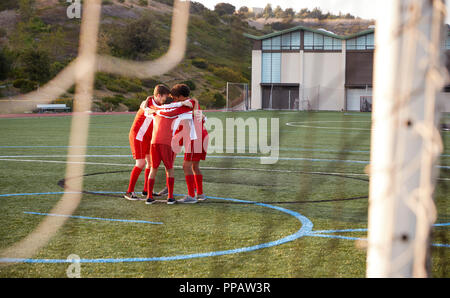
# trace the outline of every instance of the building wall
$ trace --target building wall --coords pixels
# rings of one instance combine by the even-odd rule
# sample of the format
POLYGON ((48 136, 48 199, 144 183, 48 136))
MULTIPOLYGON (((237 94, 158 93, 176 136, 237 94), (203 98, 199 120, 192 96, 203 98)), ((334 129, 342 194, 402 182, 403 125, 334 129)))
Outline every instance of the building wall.
POLYGON ((300 54, 297 52, 293 53, 282 53, 281 58, 281 83, 294 83, 298 84, 301 80, 301 67, 302 67, 301 63, 300 54))
POLYGON ((252 50, 252 64, 251 87, 251 110, 261 109, 262 105, 262 98, 261 85, 260 87, 261 82, 262 68, 262 50, 252 50))
POLYGON ((301 95, 305 99, 309 101, 310 108, 318 110, 340 110, 344 109, 345 103, 345 51, 341 52, 304 52, 304 58, 303 81, 301 85, 302 90, 301 95))

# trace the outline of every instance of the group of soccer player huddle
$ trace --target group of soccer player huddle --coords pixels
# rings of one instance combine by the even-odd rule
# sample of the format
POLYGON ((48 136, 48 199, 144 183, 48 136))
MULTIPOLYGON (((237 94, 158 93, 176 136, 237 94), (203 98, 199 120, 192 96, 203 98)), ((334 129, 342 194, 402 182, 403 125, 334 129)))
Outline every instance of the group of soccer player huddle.
POLYGON ((167 195, 167 204, 184 203, 196 203, 207 199, 203 192, 203 177, 199 166, 201 159, 205 161, 208 141, 208 135, 205 125, 205 116, 201 113, 197 99, 190 98, 190 88, 184 84, 177 84, 170 89, 161 83, 155 87, 153 96, 149 96, 141 105, 136 115, 129 134, 129 139, 132 155, 136 162, 131 172, 128 188, 124 198, 128 200, 145 200, 148 205, 156 202, 155 197, 167 195), (174 200, 174 163, 177 153, 181 152, 183 146, 185 150, 183 166, 188 193, 183 199, 174 200), (161 162, 164 164, 166 176, 166 188, 158 193, 154 193, 154 188, 157 171, 161 162), (145 166, 145 181, 142 196, 138 196, 135 191, 135 186, 145 166))

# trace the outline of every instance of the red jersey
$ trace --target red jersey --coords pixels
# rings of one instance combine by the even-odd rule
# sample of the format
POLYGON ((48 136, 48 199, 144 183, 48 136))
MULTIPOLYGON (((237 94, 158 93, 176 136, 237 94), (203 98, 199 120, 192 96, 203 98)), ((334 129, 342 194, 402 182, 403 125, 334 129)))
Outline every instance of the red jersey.
POLYGON ((153 124, 153 117, 147 117, 145 116, 145 112, 143 109, 139 109, 139 110, 136 115, 132 126, 130 130, 130 136, 132 136, 136 139, 140 141, 141 141, 145 138, 150 136, 152 134, 153 124))
POLYGON ((174 134, 172 125, 174 120, 176 119, 178 115, 186 113, 192 110, 191 108, 184 106, 179 107, 163 108, 149 107, 158 109, 158 113, 154 115, 154 120, 152 137, 151 144, 163 144, 171 146, 172 139, 174 134))

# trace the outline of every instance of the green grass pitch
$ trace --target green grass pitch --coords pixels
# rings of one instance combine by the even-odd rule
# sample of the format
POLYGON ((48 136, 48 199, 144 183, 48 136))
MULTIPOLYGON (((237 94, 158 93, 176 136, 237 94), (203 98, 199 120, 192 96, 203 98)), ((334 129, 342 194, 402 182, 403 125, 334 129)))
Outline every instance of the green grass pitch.
MULTIPOLYGON (((128 133, 135 115, 130 114, 91 116, 84 185, 84 190, 92 192, 84 194, 78 209, 51 241, 32 258, 38 260, 63 260, 73 253, 85 260, 99 259, 120 261, 115 262, 81 263, 81 277, 365 277, 368 200, 368 178, 363 172, 370 158, 370 113, 259 111, 255 112, 207 112, 208 118, 220 118, 225 126, 226 118, 280 118, 280 160, 272 165, 261 164, 257 158, 263 154, 237 153, 210 153, 202 164, 205 195, 212 197, 204 202, 192 205, 145 204, 141 201, 136 202, 126 201, 119 192, 126 191, 130 172, 134 163, 128 145, 128 133), (247 251, 222 254, 216 253, 275 242, 296 233, 303 227, 296 214, 303 216, 312 224, 312 231, 321 233, 310 234, 279 244, 247 251), (203 257, 169 259, 173 257, 198 254, 203 257), (224 200, 219 198, 238 199, 246 202, 224 200), (134 258, 143 258, 142 261, 130 262, 134 258)), ((66 158, 71 116, 53 117, 0 118, 0 250, 20 240, 32 231, 62 196, 61 180, 65 176, 66 158)), ((450 255, 449 224, 450 134, 443 131, 444 152, 440 160, 442 166, 435 194, 438 216, 436 223, 444 225, 434 227, 432 243, 440 245, 432 247, 432 277, 449 277, 447 267, 450 255)), ((70 263, 16 263, 0 267, 0 277, 66 277, 66 271, 70 263)), ((187 190, 181 165, 183 157, 178 156, 175 163, 175 194, 185 194, 187 190)), ((156 184, 157 191, 165 185, 164 172, 160 169, 156 184)), ((136 192, 143 189, 143 172, 137 184, 136 192)))

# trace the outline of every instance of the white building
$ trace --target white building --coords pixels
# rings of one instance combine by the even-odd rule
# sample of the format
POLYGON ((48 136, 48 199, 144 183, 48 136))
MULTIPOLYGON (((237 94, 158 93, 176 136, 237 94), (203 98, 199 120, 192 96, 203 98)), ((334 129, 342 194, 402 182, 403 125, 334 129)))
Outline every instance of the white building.
MULTIPOLYGON (((374 48, 374 28, 348 36, 341 36, 322 29, 313 29, 302 26, 297 26, 292 28, 262 36, 244 35, 254 41, 252 54, 251 105, 251 109, 289 109, 308 110, 363 111, 371 109, 374 48)), ((445 44, 450 58, 450 41, 445 44)), ((444 110, 450 111, 450 99, 444 110)), ((449 93, 442 92, 441 96, 448 97, 449 93)))
POLYGON ((255 14, 255 15, 262 14, 264 12, 264 8, 255 7, 251 7, 250 9, 249 7, 249 12, 251 12, 255 14))

